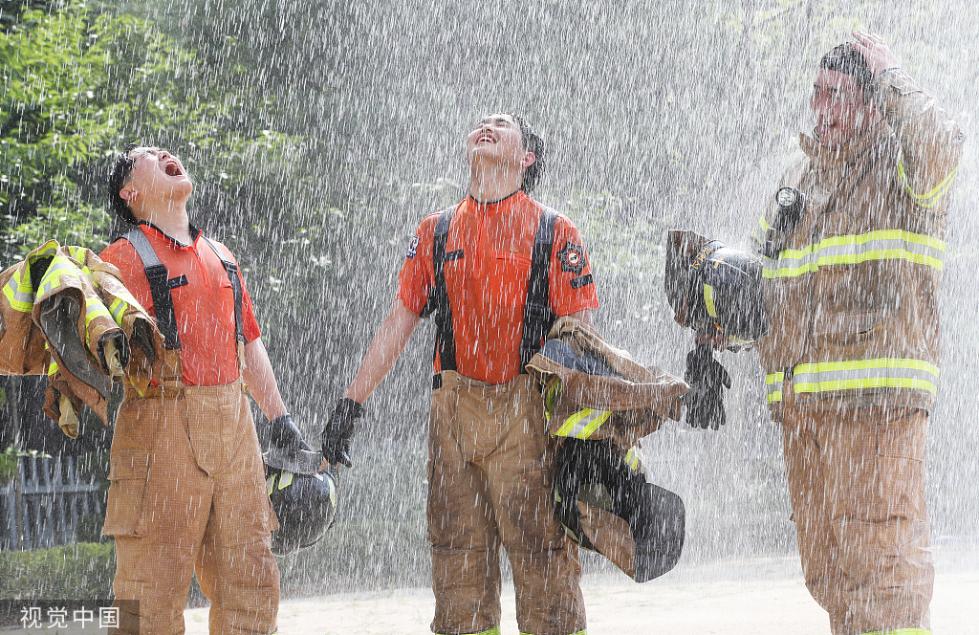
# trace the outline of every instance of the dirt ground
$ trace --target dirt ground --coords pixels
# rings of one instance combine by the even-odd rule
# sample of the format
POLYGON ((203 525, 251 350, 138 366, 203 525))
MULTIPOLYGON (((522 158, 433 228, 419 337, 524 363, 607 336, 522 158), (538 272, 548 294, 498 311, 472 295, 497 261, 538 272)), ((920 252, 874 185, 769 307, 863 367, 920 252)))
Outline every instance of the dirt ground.
MULTIPOLYGON (((640 586, 623 577, 591 576, 583 580, 589 635, 653 634, 674 635, 757 635, 789 633, 796 635, 823 635, 829 632, 827 618, 806 591, 794 559, 773 559, 688 568, 640 586)), ((385 592, 339 594, 320 598, 285 600, 280 607, 279 632, 283 635, 400 635, 428 633, 434 602, 430 589, 404 589, 385 592)), ((940 635, 973 633, 979 612, 979 568, 962 568, 960 562, 938 573, 932 609, 932 631, 940 635)), ((517 634, 512 587, 504 589, 502 634, 517 634)), ((194 609, 186 612, 188 635, 207 634, 206 609, 194 609)))

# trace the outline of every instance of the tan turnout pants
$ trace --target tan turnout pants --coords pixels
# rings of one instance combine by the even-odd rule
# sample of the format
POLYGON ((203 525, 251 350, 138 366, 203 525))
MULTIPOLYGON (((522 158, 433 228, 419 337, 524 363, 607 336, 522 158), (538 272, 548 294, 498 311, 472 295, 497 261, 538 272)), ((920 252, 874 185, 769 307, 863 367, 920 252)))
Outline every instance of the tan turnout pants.
POLYGON ((783 417, 783 442, 789 490, 806 584, 815 600, 828 612, 833 635, 897 632, 921 635, 928 633, 928 609, 932 594, 934 573, 929 546, 929 531, 925 500, 925 456, 928 413, 920 409, 847 406, 827 399, 821 405, 795 402, 789 388, 783 417))
POLYGON ((127 400, 120 412, 111 449, 110 486, 103 533, 115 538, 117 566, 113 587, 117 600, 138 600, 138 612, 127 612, 128 604, 122 604, 119 634, 170 635, 184 632, 183 614, 192 575, 196 572, 201 588, 211 602, 209 625, 211 634, 267 634, 275 632, 279 594, 279 572, 270 548, 270 533, 278 526, 266 490, 261 454, 246 395, 240 382, 221 386, 183 388, 159 398, 127 400))
POLYGON ((436 607, 431 630, 443 634, 494 633, 500 622, 500 547, 505 548, 513 571, 518 624, 521 632, 536 635, 569 635, 585 629, 584 604, 579 586, 580 568, 576 546, 566 537, 553 512, 551 439, 545 434, 542 399, 535 381, 525 374, 504 385, 488 385, 449 371, 441 373, 442 386, 433 392, 430 424, 428 476, 429 483, 428 516, 436 607))

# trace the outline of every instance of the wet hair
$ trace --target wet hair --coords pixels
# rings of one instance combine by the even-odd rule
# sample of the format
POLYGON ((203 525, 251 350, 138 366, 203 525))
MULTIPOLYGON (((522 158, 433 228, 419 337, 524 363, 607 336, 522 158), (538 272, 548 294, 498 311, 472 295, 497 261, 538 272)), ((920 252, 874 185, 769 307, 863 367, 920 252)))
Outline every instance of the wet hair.
POLYGON ((514 113, 508 113, 519 126, 522 138, 522 144, 525 150, 534 153, 536 160, 524 171, 521 187, 525 192, 532 192, 544 175, 546 166, 545 161, 545 144, 543 139, 538 135, 524 118, 514 113))
POLYGON ((863 55, 849 41, 835 47, 823 56, 819 64, 819 68, 838 72, 852 76, 859 87, 863 89, 864 98, 868 100, 872 97, 875 86, 873 75, 869 68, 863 55))
POLYGON ((131 224, 138 223, 128 204, 119 193, 128 181, 135 164, 135 158, 130 157, 130 152, 138 146, 133 144, 126 147, 124 151, 115 155, 108 177, 108 195, 110 206, 117 216, 124 221, 131 224))

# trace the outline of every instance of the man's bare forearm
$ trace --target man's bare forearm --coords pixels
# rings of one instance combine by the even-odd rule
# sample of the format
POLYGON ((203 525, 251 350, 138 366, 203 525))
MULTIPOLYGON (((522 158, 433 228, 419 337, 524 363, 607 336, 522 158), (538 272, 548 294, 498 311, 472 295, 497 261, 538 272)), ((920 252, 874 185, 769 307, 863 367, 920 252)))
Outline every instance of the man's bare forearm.
POLYGON ((362 404, 374 391, 391 369, 405 347, 420 320, 419 316, 407 309, 400 300, 396 299, 370 344, 362 360, 355 378, 345 392, 344 396, 362 404))
POLYGON ((245 368, 243 372, 243 379, 255 402, 270 421, 288 412, 280 394, 268 354, 260 337, 245 345, 245 368))

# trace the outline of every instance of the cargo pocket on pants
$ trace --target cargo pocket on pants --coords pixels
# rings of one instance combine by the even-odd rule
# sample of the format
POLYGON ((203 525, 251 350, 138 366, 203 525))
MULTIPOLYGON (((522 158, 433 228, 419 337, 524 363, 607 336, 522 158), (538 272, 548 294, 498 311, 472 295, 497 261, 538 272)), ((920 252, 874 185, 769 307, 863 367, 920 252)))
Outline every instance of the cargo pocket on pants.
POLYGON ((106 515, 101 534, 108 536, 122 536, 137 537, 142 535, 143 529, 140 524, 149 468, 150 454, 146 451, 125 449, 110 457, 110 486, 108 491, 106 515))

